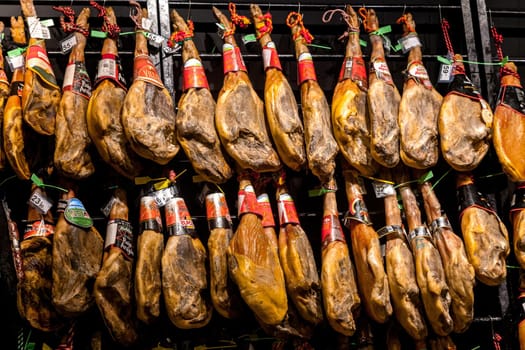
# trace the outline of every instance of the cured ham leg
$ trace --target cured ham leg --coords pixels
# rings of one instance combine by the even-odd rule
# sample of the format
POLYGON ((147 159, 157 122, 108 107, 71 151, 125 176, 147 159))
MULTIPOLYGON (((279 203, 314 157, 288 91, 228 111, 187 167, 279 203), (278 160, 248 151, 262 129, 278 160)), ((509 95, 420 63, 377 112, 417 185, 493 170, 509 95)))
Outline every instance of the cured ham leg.
MULTIPOLYGON (((3 143, 3 149, 10 165, 18 178, 25 180, 29 180, 31 173, 24 149, 25 149, 25 143, 23 126, 22 105, 21 101, 22 91, 24 84, 24 67, 14 70, 11 79, 11 90, 9 96, 6 101, 3 111, 2 129, 3 143)), ((14 42, 19 45, 25 45, 26 41, 24 27, 24 23, 21 17, 11 17, 11 34, 14 42)))
MULTIPOLYGON (((127 90, 118 54, 117 42, 118 34, 110 32, 104 40, 93 91, 89 100, 87 112, 87 126, 89 135, 102 159, 118 173, 124 177, 132 179, 140 174, 142 166, 138 156, 132 149, 126 137, 121 119, 121 111, 127 90)), ((116 17, 112 7, 104 8, 106 16, 106 25, 113 27, 117 26, 116 17)))
POLYGON ((443 336, 448 335, 453 329, 453 321, 450 315, 450 309, 451 298, 446 280, 444 269, 439 252, 434 245, 431 234, 426 226, 422 223, 420 210, 419 210, 415 196, 410 187, 406 182, 407 176, 401 173, 397 181, 401 183, 400 191, 407 220, 409 229, 408 239, 411 247, 415 262, 417 283, 420 289, 423 303, 429 323, 436 334, 443 336))
POLYGON ((392 307, 390 301, 390 293, 387 276, 385 270, 378 237, 376 232, 373 228, 369 218, 368 211, 362 196, 363 190, 357 180, 357 174, 352 170, 344 170, 346 192, 349 205, 349 209, 345 217, 345 226, 350 230, 351 244, 354 260, 356 266, 358 285, 364 306, 364 308, 371 319, 379 323, 385 323, 392 313, 392 307))
POLYGON ((215 124, 222 143, 228 153, 242 169, 249 169, 259 172, 269 172, 278 170, 281 166, 281 162, 277 153, 274 149, 266 128, 263 103, 255 91, 249 78, 239 49, 233 36, 234 30, 232 24, 222 12, 213 6, 213 14, 225 29, 223 49, 224 82, 218 96, 216 109, 215 124))
POLYGON ((521 84, 516 65, 511 62, 505 64, 501 72, 500 90, 498 95, 498 99, 494 114, 493 137, 493 142, 495 150, 504 171, 513 182, 525 181, 525 163, 523 160, 523 154, 525 154, 525 139, 519 136, 525 134, 525 93, 521 84))
MULTIPOLYGON (((182 58, 183 64, 183 93, 179 100, 176 120, 177 138, 184 151, 191 163, 194 170, 206 180, 215 183, 222 183, 228 180, 234 173, 223 155, 219 137, 215 128, 215 114, 216 104, 210 91, 204 69, 194 42, 189 35, 183 42, 182 58)), ((172 9, 171 18, 175 32, 189 34, 190 30, 184 20, 176 11, 172 9)))
POLYGON ((442 154, 447 163, 457 171, 469 171, 475 169, 484 157, 489 148, 493 121, 493 115, 490 107, 478 90, 471 82, 466 75, 461 55, 456 54, 454 58, 453 71, 454 79, 451 84, 449 93, 444 98, 440 110, 438 123, 442 154))
POLYGON ((266 234, 261 220, 262 214, 253 188, 249 179, 241 177, 239 185, 239 201, 238 205, 240 221, 236 231, 230 242, 228 250, 229 272, 240 291, 241 296, 260 322, 269 326, 278 325, 282 322, 287 312, 287 298, 284 277, 279 260, 276 238, 266 234))
POLYGON ((76 44, 72 49, 64 76, 63 91, 56 115, 54 165, 62 175, 75 179, 85 179, 94 173, 95 168, 88 151, 91 141, 88 133, 86 115, 89 99, 91 95, 91 83, 86 69, 84 51, 87 40, 86 36, 89 31, 88 19, 90 15, 90 8, 83 8, 77 19, 76 24, 85 33, 75 32, 76 44))
MULTIPOLYGON (((143 30, 137 30, 134 55, 134 80, 124 100, 121 113, 122 122, 126 136, 133 150, 142 157, 163 165, 168 163, 178 152, 180 147, 176 138, 176 116, 172 98, 168 91, 163 84, 149 56, 146 37, 143 30)), ((140 10, 140 5, 132 0, 131 4, 136 7, 137 15, 135 19, 137 23, 141 23, 143 18, 148 18, 147 9, 140 10)))
MULTIPOLYGON (((413 256, 406 238, 406 233, 402 223, 401 213, 399 207, 395 190, 392 187, 391 194, 384 197, 385 212, 386 220, 385 218, 386 226, 377 232, 386 242, 385 252, 386 258, 386 269, 390 290, 393 310, 397 320, 406 332, 415 340, 422 340, 427 336, 428 332, 423 310, 423 306, 419 289, 416 278, 416 270, 413 256)), ((386 178, 391 176, 383 176, 386 178)))
POLYGON ((513 201, 513 205, 510 211, 510 216, 513 229, 513 243, 515 258, 522 269, 525 269, 525 183, 517 183, 514 192, 513 201))
POLYGON ((335 191, 337 186, 334 178, 326 184, 329 191, 324 196, 322 231, 322 255, 321 282, 323 297, 323 302, 326 318, 330 326, 336 331, 344 335, 349 336, 353 335, 356 330, 356 324, 355 319, 358 315, 361 304, 361 300, 358 291, 353 264, 350 258, 350 255, 339 218, 339 213, 337 207, 335 191))
POLYGON ((363 26, 370 36, 370 41, 372 45, 372 50, 370 58, 369 83, 369 88, 367 96, 367 101, 370 124, 370 148, 372 157, 379 163, 386 167, 395 167, 399 161, 399 135, 398 116, 400 100, 401 98, 398 90, 394 83, 386 61, 383 45, 383 39, 378 35, 373 34, 379 29, 378 19, 373 9, 366 11, 363 7, 360 11, 363 21, 363 26))
POLYGON ((133 240, 133 229, 129 221, 126 193, 123 189, 116 189, 114 195, 114 199, 110 212, 106 230, 105 247, 102 266, 96 278, 93 291, 95 300, 106 325, 113 339, 120 344, 126 346, 131 346, 138 340, 137 321, 133 307, 132 288, 133 277, 132 273, 134 253, 133 240))
POLYGON ((359 23, 357 15, 350 6, 346 6, 346 11, 349 16, 350 32, 346 48, 345 57, 341 70, 338 83, 335 87, 332 99, 331 112, 333 132, 336 140, 343 155, 350 165, 357 169, 361 174, 371 176, 377 171, 378 165, 372 157, 370 150, 371 139, 370 130, 370 123, 367 113, 367 85, 366 70, 359 42, 359 23))
POLYGON ((451 307, 450 312, 453 320, 455 333, 461 333, 467 330, 473 320, 474 312, 474 292, 475 276, 474 269, 468 260, 463 242, 460 237, 454 233, 446 215, 442 211, 441 206, 431 184, 427 181, 420 185, 419 187, 423 197, 425 210, 427 219, 431 228, 433 240, 441 256, 445 274, 451 298, 451 307))
MULTIPOLYGON (((412 47, 409 52, 407 68, 405 72, 406 76, 399 108, 398 120, 400 132, 400 155, 404 164, 413 168, 422 169, 433 167, 437 162, 439 158, 438 131, 438 118, 443 97, 434 89, 422 61, 422 53, 421 44, 412 47)), ((415 23, 411 14, 407 13, 402 18, 405 40, 416 40, 415 23)))
POLYGON ((303 127, 294 93, 282 70, 275 44, 271 38, 271 15, 268 13, 263 15, 259 6, 255 4, 251 4, 250 9, 254 24, 256 35, 262 48, 263 63, 266 76, 264 91, 264 102, 266 113, 266 118, 275 145, 278 153, 282 161, 292 170, 299 171, 303 169, 307 161, 305 148, 303 127))
MULTIPOLYGON (((26 54, 26 67, 24 75, 24 86, 22 92, 22 102, 23 118, 37 133, 45 135, 53 135, 55 132, 55 121, 57 110, 61 97, 60 88, 57 83, 51 64, 47 55, 45 40, 32 37, 29 40, 29 45, 26 54)), ((36 11, 32 0, 21 0, 20 3, 23 15, 28 20, 33 20, 38 22, 36 11)))
POLYGON ((333 177, 336 167, 335 158, 339 150, 338 146, 333 135, 330 109, 326 97, 317 80, 313 61, 308 48, 306 40, 302 34, 302 28, 300 24, 300 16, 298 13, 295 17, 291 17, 287 25, 292 26, 292 34, 294 39, 295 53, 298 63, 299 68, 298 73, 299 74, 298 81, 301 93, 301 105, 304 128, 304 136, 306 147, 306 152, 309 169, 322 183, 326 183, 329 179, 333 177))
POLYGON ((468 259, 474 268, 476 277, 480 282, 492 286, 500 285, 506 278, 506 259, 510 251, 507 229, 495 211, 484 197, 478 192, 471 173, 457 173, 456 178, 457 193, 460 209, 460 215, 461 229, 468 259))

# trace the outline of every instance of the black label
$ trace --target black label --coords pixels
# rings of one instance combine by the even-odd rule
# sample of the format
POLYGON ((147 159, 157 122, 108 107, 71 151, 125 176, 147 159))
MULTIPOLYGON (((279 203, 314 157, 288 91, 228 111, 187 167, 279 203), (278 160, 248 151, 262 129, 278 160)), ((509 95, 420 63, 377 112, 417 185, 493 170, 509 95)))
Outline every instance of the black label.
POLYGON ((465 74, 456 74, 450 86, 450 93, 456 93, 470 97, 470 98, 478 100, 481 99, 481 95, 478 89, 468 78, 465 74))
POLYGON ((515 189, 513 194, 511 211, 512 210, 518 210, 525 209, 525 187, 521 187, 515 189))
POLYGON ((208 224, 209 230, 212 230, 218 228, 231 229, 232 225, 231 220, 227 220, 229 219, 225 217, 217 217, 208 220, 208 224))
POLYGON ((17 95, 21 97, 22 95, 22 94, 24 83, 23 81, 14 81, 16 82, 12 82, 10 86, 10 96, 14 96, 17 95))
POLYGON ((154 219, 149 219, 144 221, 140 222, 141 228, 140 232, 147 231, 145 230, 153 231, 161 233, 162 231, 162 223, 154 219))
POLYGON ((132 226, 128 221, 121 219, 116 219, 108 221, 108 225, 106 239, 106 248, 108 248, 112 245, 122 250, 125 256, 130 259, 134 257, 133 242, 133 230, 132 226))
POLYGON ((500 88, 497 101, 498 101, 498 105, 505 105, 519 112, 520 113, 525 115, 525 93, 522 87, 505 85, 500 88))
POLYGON ((343 220, 345 227, 350 228, 350 220, 359 221, 357 222, 363 223, 367 225, 371 225, 372 224, 370 220, 368 210, 366 206, 364 201, 360 198, 355 198, 350 204, 349 210, 347 211, 343 220))
POLYGON ((493 213, 494 211, 487 199, 479 192, 474 184, 469 184, 459 187, 457 190, 457 195, 459 206, 458 211, 461 213, 466 209, 470 207, 477 207, 482 209, 493 213))

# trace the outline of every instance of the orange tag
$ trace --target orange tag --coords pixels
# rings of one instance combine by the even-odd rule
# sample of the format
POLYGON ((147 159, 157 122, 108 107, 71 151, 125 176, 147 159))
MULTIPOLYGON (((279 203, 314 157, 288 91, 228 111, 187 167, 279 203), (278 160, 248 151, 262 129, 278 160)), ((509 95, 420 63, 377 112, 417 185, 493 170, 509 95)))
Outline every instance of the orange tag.
POLYGON ((162 223, 159 209, 154 196, 143 196, 140 200, 140 208, 139 215, 141 227, 141 232, 146 230, 150 230, 158 232, 162 232, 162 223))
POLYGON ((234 46, 230 44, 223 44, 223 63, 224 75, 230 72, 234 72, 241 71, 247 72, 241 53, 239 48, 234 46))
POLYGON ((53 87, 59 89, 54 73, 45 48, 44 48, 37 44, 29 46, 26 55, 26 68, 32 71, 43 79, 47 83, 53 87))
POLYGON ((231 219, 229 211, 224 194, 222 193, 214 193, 206 196, 206 212, 208 224, 210 230, 217 228, 223 228, 230 229, 232 226, 231 219))
POLYGON ((243 189, 239 190, 238 197, 238 215, 240 216, 245 213, 252 213, 257 215, 262 216, 262 213, 259 207, 255 193, 253 188, 250 184, 243 189))
POLYGON ((259 205, 259 207, 262 213, 262 223, 263 227, 274 227, 275 223, 272 210, 270 201, 268 196, 266 193, 262 194, 257 197, 257 201, 259 205))
POLYGON ((346 242, 340 221, 337 215, 327 215, 323 217, 321 235, 322 246, 325 247, 331 242, 336 241, 346 242))
POLYGON ((339 77, 339 81, 350 79, 358 84, 362 88, 366 89, 368 86, 367 78, 366 69, 365 63, 362 57, 345 57, 340 73, 339 77))
POLYGON ((299 85, 308 80, 312 80, 317 81, 315 69, 311 54, 309 53, 302 53, 298 59, 298 85, 299 85))
POLYGON ((158 73, 153 64, 150 57, 147 55, 137 55, 134 60, 134 80, 140 80, 148 82, 157 86, 163 89, 164 86, 160 78, 158 73))
POLYGON ((279 70, 283 70, 282 69, 276 48, 274 42, 269 41, 267 44, 262 50, 262 56, 263 60, 264 70, 266 70, 269 68, 275 68, 279 70))
POLYGON ((23 240, 33 237, 47 237, 53 235, 55 227, 53 225, 45 223, 45 221, 44 220, 40 220, 27 225, 25 230, 23 240))
POLYGON ((292 198, 288 193, 280 194, 277 204, 279 216, 279 221, 281 226, 288 224, 300 224, 298 217, 296 209, 294 202, 292 198))
POLYGON ((168 231, 168 235, 172 236, 175 235, 195 235, 195 227, 187 207, 183 198, 179 197, 176 197, 171 199, 167 202, 165 206, 166 226, 168 231))
POLYGON ((197 59, 192 58, 185 62, 183 70, 183 92, 190 88, 205 88, 209 89, 208 83, 202 63, 197 59))

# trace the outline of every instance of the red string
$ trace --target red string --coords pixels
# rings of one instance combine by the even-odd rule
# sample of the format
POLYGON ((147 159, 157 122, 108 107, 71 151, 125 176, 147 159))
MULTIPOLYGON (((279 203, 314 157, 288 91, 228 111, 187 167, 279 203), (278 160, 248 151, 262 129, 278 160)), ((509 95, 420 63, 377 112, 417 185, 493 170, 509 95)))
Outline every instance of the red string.
POLYGON ((53 6, 52 8, 57 11, 62 13, 65 15, 60 17, 60 22, 61 26, 65 33, 78 32, 82 34, 87 37, 89 35, 89 31, 81 27, 76 24, 74 19, 75 13, 71 7, 53 6), (67 17, 67 22, 65 21, 67 17))
POLYGON ((91 0, 90 5, 99 11, 98 16, 99 17, 103 17, 104 21, 104 22, 101 28, 102 31, 107 33, 108 37, 113 38, 111 39, 116 39, 121 31, 119 25, 110 23, 106 13, 106 8, 92 0, 91 0))
POLYGON ((415 32, 415 28, 407 21, 407 15, 405 14, 398 19, 397 19, 396 23, 399 24, 405 24, 409 33, 411 32, 415 32))
POLYGON ((188 20, 188 31, 177 31, 171 34, 168 44, 169 47, 173 47, 177 44, 179 44, 186 40, 187 40, 191 39, 194 35, 194 25, 192 20, 188 20))
POLYGON ((501 343, 502 338, 498 333, 494 333, 493 337, 493 341, 495 350, 501 350, 500 341, 501 343))
POLYGON ((450 54, 450 55, 454 56, 454 52, 452 44, 450 38, 448 30, 449 30, 450 26, 448 22, 444 17, 442 20, 441 26, 444 37, 444 38, 447 49, 450 54))
POLYGON ((502 46, 503 40, 503 36, 496 31, 498 30, 494 27, 496 26, 491 26, 491 33, 494 40, 495 45, 499 61, 502 61, 504 57, 503 55, 502 46))
POLYGON ((260 39, 263 35, 271 33, 273 29, 272 21, 272 17, 270 13, 266 13, 258 18, 258 23, 256 23, 256 29, 258 33, 257 38, 258 39, 260 39))
POLYGON ((230 2, 228 6, 229 11, 231 16, 232 28, 231 29, 224 32, 223 37, 226 37, 234 34, 236 25, 237 25, 242 28, 245 28, 251 23, 249 19, 245 16, 238 15, 236 11, 236 6, 235 4, 230 2))
POLYGON ((302 15, 296 12, 290 12, 286 20, 287 25, 291 28, 295 26, 296 25, 300 26, 300 30, 296 33, 293 36, 293 40, 297 40, 299 37, 303 37, 303 38, 307 44, 311 43, 314 37, 311 34, 304 26, 304 24, 302 20, 302 15))

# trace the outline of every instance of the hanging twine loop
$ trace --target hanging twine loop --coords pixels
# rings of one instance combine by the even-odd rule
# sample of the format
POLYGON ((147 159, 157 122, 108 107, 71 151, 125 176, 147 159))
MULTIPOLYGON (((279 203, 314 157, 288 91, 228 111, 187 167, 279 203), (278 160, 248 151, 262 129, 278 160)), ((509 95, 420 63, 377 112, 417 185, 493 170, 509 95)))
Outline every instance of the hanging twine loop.
POLYGON ((313 36, 304 26, 303 20, 302 19, 302 15, 296 12, 290 12, 287 17, 286 22, 287 26, 291 28, 297 25, 300 27, 300 30, 293 35, 293 41, 297 40, 301 37, 304 39, 307 44, 311 43, 314 37, 313 36))
POLYGON ((238 15, 236 11, 236 6, 235 4, 230 2, 228 6, 228 9, 230 13, 230 17, 231 19, 232 25, 231 29, 227 30, 223 33, 223 37, 232 36, 235 32, 236 26, 239 26, 241 28, 247 28, 250 23, 251 25, 251 21, 246 16, 238 15))
POLYGON ((169 47, 173 47, 187 40, 189 40, 193 38, 194 34, 194 24, 192 20, 188 20, 187 22, 188 26, 188 30, 186 31, 179 30, 172 33, 169 39, 168 44, 169 47))
POLYGON ((348 28, 339 38, 338 36, 338 40, 343 40, 348 37, 351 33, 358 34, 359 32, 359 28, 352 25, 350 21, 350 16, 344 11, 340 9, 331 9, 333 10, 328 10, 323 13, 322 20, 323 23, 329 23, 332 19, 335 14, 339 14, 344 22, 347 24, 347 28, 348 28))
POLYGON ((89 31, 83 28, 76 24, 74 19, 75 15, 74 10, 70 7, 56 6, 51 7, 56 11, 63 13, 64 16, 60 16, 60 23, 62 28, 65 33, 78 32, 87 37, 89 35, 89 31))
MULTIPOLYGON (((490 29, 496 50, 497 56, 499 61, 502 62, 504 61, 504 57, 503 53, 502 46, 504 40, 503 35, 499 33, 494 25, 492 24, 490 29)), ((501 76, 510 75, 515 77, 519 80, 521 79, 520 78, 519 74, 515 71, 502 64, 501 68, 500 69, 500 74, 501 76)))
POLYGON ((271 33, 273 29, 273 25, 272 18, 271 14, 269 12, 257 18, 259 19, 255 25, 256 26, 256 30, 258 34, 256 38, 259 39, 266 34, 270 34, 271 33))
POLYGON ((110 23, 109 19, 106 12, 106 8, 92 0, 90 2, 91 6, 98 10, 98 17, 103 17, 104 22, 101 28, 102 31, 107 33, 108 37, 114 39, 118 38, 118 37, 120 33, 120 27, 116 24, 110 23))
POLYGON ((448 22, 445 18, 443 18, 441 24, 441 26, 445 42, 447 50, 452 57, 454 57, 454 52, 451 40, 450 41, 449 30, 450 26, 448 22))
POLYGON ((408 33, 414 33, 416 32, 414 27, 412 26, 411 21, 408 21, 408 18, 406 14, 403 14, 401 17, 396 20, 397 25, 398 24, 405 25, 408 33))

